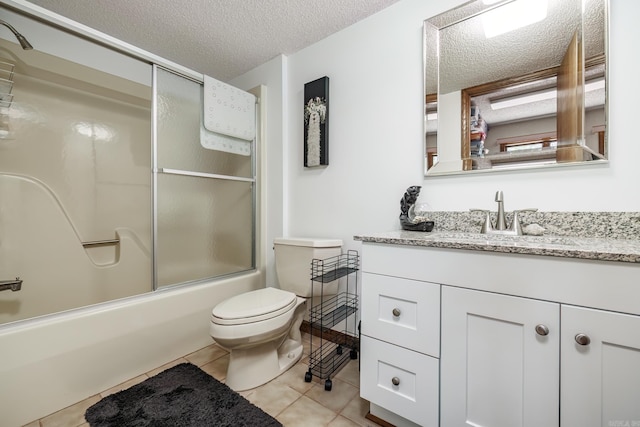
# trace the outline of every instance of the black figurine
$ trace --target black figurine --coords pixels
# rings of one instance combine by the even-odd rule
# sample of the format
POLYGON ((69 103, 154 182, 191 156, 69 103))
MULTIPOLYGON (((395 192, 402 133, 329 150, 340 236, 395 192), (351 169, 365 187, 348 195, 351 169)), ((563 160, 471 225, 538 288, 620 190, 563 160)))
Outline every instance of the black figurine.
POLYGON ((422 186, 410 186, 407 190, 400 201, 401 211, 399 219, 402 227, 404 230, 415 231, 422 231, 431 232, 434 226, 434 222, 424 220, 416 222, 411 218, 413 210, 413 207, 419 195, 422 186))

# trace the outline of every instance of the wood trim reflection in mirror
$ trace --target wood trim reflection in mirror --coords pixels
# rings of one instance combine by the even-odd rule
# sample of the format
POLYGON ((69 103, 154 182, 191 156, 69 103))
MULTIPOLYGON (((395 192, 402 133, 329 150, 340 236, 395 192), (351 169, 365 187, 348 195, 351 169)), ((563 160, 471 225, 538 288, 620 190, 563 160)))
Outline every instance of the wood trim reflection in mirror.
MULTIPOLYGON (((583 136, 584 97, 583 88, 583 68, 581 41, 576 31, 568 47, 558 70, 557 81, 557 121, 558 153, 558 160, 571 161, 582 161, 581 151, 577 153, 578 157, 560 153, 567 148, 578 145, 583 136)), ((569 152, 576 152, 576 150, 565 150, 569 152)))
POLYGON ((437 152, 435 151, 427 151, 426 155, 427 159, 427 167, 430 168, 437 162, 437 152))
POLYGON ((599 154, 605 156, 605 128, 604 124, 599 126, 594 126, 592 129, 592 133, 598 135, 598 148, 599 154))
MULTIPOLYGON (((491 94, 506 89, 525 84, 535 83, 542 80, 556 78, 560 67, 552 67, 523 75, 491 82, 461 90, 461 102, 462 106, 461 117, 461 159, 463 159, 463 170, 472 170, 471 142, 471 104, 474 97, 491 94)), ((605 64, 605 55, 600 55, 585 60, 585 65, 586 69, 601 66, 605 64)), ((604 153, 604 131, 599 142, 599 151, 602 156, 604 153)))
POLYGON ((557 140, 557 136, 555 132, 549 133, 527 135, 509 138, 500 139, 496 140, 500 148, 500 152, 507 152, 519 149, 530 147, 551 148, 557 140))

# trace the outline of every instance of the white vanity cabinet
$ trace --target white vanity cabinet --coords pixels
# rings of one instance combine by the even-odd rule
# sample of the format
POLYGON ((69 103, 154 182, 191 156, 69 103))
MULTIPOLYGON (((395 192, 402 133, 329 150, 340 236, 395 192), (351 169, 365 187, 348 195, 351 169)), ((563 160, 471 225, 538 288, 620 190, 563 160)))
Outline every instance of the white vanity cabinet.
POLYGON ((362 341, 361 396, 371 402, 371 413, 396 425, 512 427, 597 427, 640 426, 640 265, 636 263, 503 253, 485 251, 388 244, 364 241, 362 253, 362 341), (414 395, 394 388, 388 377, 399 376, 392 369, 418 377, 434 378, 433 382, 413 381, 414 395), (396 305, 416 319, 414 324, 393 318, 396 305), (435 314, 424 325, 425 313, 435 314), (415 401, 413 406, 404 401, 415 401))
POLYGON ((561 427, 601 427, 640 426, 640 316, 623 314, 566 305, 563 305, 561 311, 562 321, 561 344, 561 427))
POLYGON ((440 285, 370 272, 363 272, 361 315, 361 379, 360 384, 361 396, 372 403, 371 414, 398 425, 438 426, 439 363, 440 311, 440 285), (397 420, 390 414, 399 414, 403 419, 397 420))
POLYGON ((485 426, 502 427, 525 426, 535 427, 540 426, 550 427, 558 425, 559 411, 559 386, 560 304, 459 288, 442 286, 441 403, 441 426, 485 426))
POLYGON ((631 315, 448 286, 442 286, 441 397, 441 426, 490 426, 495 427, 528 426, 596 427, 605 426, 640 426, 640 316, 631 315))

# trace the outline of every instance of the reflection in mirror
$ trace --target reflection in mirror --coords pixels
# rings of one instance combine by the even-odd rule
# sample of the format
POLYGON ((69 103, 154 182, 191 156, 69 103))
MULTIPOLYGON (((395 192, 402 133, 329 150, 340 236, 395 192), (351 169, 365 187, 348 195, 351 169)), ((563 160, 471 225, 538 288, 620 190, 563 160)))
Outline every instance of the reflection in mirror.
POLYGON ((427 175, 460 173, 468 171, 488 171, 601 161, 607 159, 606 120, 606 29, 608 0, 476 0, 427 20, 424 24, 425 128, 425 169, 427 175))

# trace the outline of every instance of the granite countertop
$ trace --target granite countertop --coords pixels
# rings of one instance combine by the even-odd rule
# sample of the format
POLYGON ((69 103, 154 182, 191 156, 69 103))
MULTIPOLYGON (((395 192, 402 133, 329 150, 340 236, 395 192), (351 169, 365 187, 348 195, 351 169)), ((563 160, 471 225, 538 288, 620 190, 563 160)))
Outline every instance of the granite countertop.
POLYGON ((517 236, 482 234, 470 232, 440 231, 428 232, 402 231, 392 231, 390 232, 354 236, 354 240, 377 243, 441 248, 473 250, 550 256, 635 263, 640 263, 640 239, 623 239, 564 236, 517 236))

